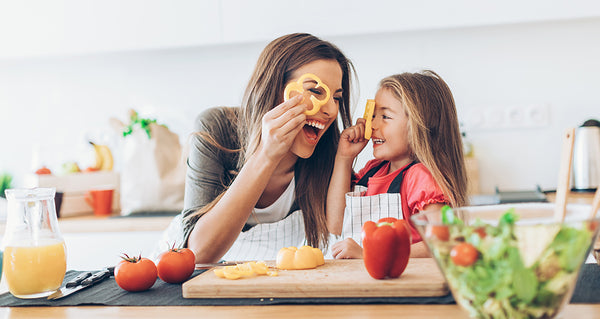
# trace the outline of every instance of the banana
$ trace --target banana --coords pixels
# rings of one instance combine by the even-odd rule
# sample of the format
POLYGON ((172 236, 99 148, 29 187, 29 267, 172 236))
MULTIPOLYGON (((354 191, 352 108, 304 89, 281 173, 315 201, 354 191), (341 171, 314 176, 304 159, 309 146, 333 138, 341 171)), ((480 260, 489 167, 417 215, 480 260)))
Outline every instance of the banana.
POLYGON ((110 148, 106 145, 96 144, 90 141, 89 143, 94 146, 95 156, 95 162, 94 169, 108 171, 112 170, 114 162, 112 154, 110 148))
POLYGON ((98 149, 98 145, 94 143, 91 141, 88 142, 94 147, 95 155, 95 164, 91 167, 95 170, 100 170, 102 166, 102 160, 103 162, 102 156, 98 149))
POLYGON ((113 157, 111 151, 109 147, 105 145, 100 145, 100 151, 102 155, 103 160, 102 163, 101 170, 109 171, 113 169, 113 157))

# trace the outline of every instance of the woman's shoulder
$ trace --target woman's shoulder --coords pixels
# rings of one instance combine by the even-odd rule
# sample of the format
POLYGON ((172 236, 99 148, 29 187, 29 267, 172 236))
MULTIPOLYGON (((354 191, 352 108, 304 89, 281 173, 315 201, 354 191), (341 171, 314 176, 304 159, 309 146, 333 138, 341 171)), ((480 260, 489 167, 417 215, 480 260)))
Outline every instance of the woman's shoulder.
POLYGON ((237 123, 238 115, 239 111, 239 107, 230 107, 220 106, 218 107, 213 107, 206 109, 199 114, 196 118, 194 127, 196 131, 211 131, 210 127, 211 128, 216 126, 227 125, 231 126, 237 123))
POLYGON ((214 145, 214 143, 228 149, 235 149, 239 148, 239 141, 237 137, 238 117, 239 111, 239 107, 213 107, 203 111, 197 116, 194 127, 195 129, 195 143, 198 143, 206 145, 214 145))

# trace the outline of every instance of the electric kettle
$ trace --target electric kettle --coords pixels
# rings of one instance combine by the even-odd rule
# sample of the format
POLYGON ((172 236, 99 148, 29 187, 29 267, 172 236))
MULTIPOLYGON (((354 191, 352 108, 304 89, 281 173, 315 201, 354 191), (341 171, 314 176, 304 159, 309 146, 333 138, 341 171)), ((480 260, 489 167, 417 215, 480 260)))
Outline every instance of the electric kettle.
POLYGON ((584 191, 595 191, 600 185, 600 121, 592 119, 585 121, 576 131, 573 158, 572 177, 573 175, 572 186, 573 190, 584 191))

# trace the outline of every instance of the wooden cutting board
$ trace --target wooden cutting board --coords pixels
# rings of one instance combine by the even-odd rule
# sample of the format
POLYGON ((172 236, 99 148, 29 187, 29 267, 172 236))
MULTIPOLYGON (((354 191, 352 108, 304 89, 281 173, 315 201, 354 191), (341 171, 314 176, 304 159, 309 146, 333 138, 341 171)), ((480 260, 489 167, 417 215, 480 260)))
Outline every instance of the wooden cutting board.
MULTIPOLYGON (((433 258, 411 258, 405 271, 399 278, 380 280, 373 279, 366 270, 362 259, 325 260, 325 264, 314 269, 304 270, 278 270, 278 276, 258 276, 235 280, 230 280, 217 277, 211 269, 185 282, 182 287, 183 298, 287 298, 358 297, 411 297, 444 296, 449 292, 445 279, 438 269, 433 258)), ((274 266, 274 262, 266 262, 270 266, 274 266)))

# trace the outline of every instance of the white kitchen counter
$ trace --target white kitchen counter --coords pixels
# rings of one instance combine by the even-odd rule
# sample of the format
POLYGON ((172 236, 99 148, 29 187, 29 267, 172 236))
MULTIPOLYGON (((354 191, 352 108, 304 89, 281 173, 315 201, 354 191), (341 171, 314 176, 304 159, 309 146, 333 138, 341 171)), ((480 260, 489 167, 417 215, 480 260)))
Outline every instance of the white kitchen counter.
POLYGON ((67 248, 67 269, 72 270, 95 270, 115 265, 121 260, 120 256, 124 253, 130 256, 140 256, 150 258, 155 246, 157 244, 163 231, 135 231, 133 232, 105 232, 83 233, 68 233, 63 235, 67 248))

